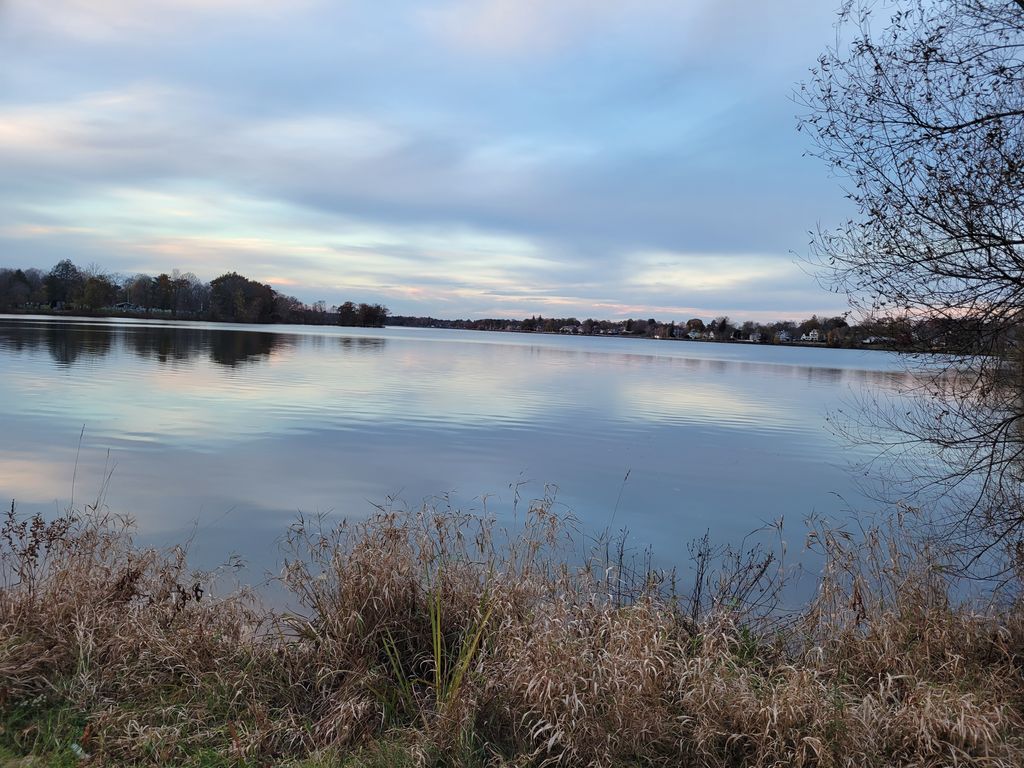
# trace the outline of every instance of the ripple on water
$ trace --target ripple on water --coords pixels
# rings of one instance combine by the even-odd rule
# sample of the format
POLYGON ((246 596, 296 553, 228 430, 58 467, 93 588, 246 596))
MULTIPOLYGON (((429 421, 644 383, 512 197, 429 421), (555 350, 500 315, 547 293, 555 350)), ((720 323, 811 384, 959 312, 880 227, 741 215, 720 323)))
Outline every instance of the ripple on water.
POLYGON ((554 484, 585 525, 603 526, 618 498, 620 512, 659 541, 686 541, 713 522, 728 530, 748 527, 766 510, 805 514, 835 492, 849 498, 857 491, 841 470, 849 453, 827 431, 824 416, 858 393, 891 393, 913 381, 887 355, 728 345, 411 330, 359 331, 290 328, 232 329, 202 324, 68 324, 0 318, 0 422, 8 450, 17 445, 20 471, 1 474, 4 496, 52 507, 52 488, 67 488, 70 462, 83 425, 82 471, 102 473, 107 449, 119 468, 112 485, 120 505, 166 524, 236 509, 239 549, 257 540, 256 529, 283 525, 297 509, 361 509, 396 492, 412 503, 456 488, 471 498, 490 493, 506 496, 518 477, 554 484))

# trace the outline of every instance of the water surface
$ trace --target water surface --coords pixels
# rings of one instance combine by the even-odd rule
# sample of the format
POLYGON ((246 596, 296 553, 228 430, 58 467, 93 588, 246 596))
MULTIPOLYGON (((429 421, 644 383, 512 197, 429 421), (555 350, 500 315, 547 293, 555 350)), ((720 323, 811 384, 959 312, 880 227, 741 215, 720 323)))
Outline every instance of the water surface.
POLYGON ((112 511, 133 515, 145 537, 162 542, 192 536, 194 553, 211 564, 233 551, 260 568, 273 568, 276 539, 298 512, 360 517, 392 498, 411 506, 445 495, 461 508, 488 509, 500 517, 510 515, 516 485, 527 498, 540 495, 550 483, 587 533, 627 527, 637 546, 652 544, 662 563, 682 562, 687 541, 709 529, 718 540, 732 540, 780 516, 797 523, 811 513, 834 514, 860 499, 849 463, 868 456, 831 435, 824 416, 866 392, 889 393, 908 381, 897 356, 882 352, 667 341, 392 328, 379 330, 124 321, 92 321, 0 316, 0 492, 25 510, 49 512, 101 500, 112 511))

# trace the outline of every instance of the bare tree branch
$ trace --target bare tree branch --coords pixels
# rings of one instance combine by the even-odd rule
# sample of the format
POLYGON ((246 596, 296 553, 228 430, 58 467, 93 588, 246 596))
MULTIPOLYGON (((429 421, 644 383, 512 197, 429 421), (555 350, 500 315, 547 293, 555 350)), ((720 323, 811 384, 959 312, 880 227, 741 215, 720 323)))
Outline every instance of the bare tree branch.
POLYGON ((815 153, 846 179, 848 194, 859 214, 836 230, 819 232, 812 245, 812 258, 824 283, 849 295, 852 307, 866 314, 906 313, 916 319, 922 343, 951 354, 930 358, 932 377, 919 393, 918 410, 880 417, 857 436, 914 453, 929 469, 919 485, 956 493, 963 513, 957 521, 959 532, 985 552, 996 544, 1024 564, 1024 204, 1024 1, 986 0, 901 0, 883 5, 872 0, 848 0, 839 16, 849 39, 826 52, 797 96, 807 109, 800 126, 816 140, 815 153), (880 29, 875 14, 884 8, 888 19, 880 29))

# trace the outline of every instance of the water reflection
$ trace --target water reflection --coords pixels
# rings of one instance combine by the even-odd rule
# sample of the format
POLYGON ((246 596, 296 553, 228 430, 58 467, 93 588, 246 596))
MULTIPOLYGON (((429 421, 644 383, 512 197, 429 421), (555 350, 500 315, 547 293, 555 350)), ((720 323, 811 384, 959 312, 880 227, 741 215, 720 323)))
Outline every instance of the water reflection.
POLYGON ((559 485, 559 499, 576 512, 586 530, 602 529, 612 517, 671 560, 674 550, 711 527, 721 539, 733 539, 780 515, 800 517, 854 494, 844 469, 849 452, 826 429, 824 415, 858 389, 893 393, 913 380, 885 353, 755 347, 473 332, 231 326, 113 322, 68 322, 0 317, 0 498, 16 498, 27 510, 51 511, 67 501, 74 477, 82 503, 116 465, 108 502, 113 510, 134 515, 147 533, 188 530, 195 520, 223 531, 223 539, 249 558, 281 532, 297 510, 358 515, 392 495, 414 506, 423 498, 456 491, 471 506, 481 495, 502 494, 521 479, 559 485))
POLYGON ((215 363, 229 367, 235 367, 242 364, 254 364, 269 359, 275 348, 281 346, 283 339, 277 334, 261 332, 248 333, 244 332, 213 332, 209 339, 210 358, 215 363))
POLYGON ((196 355, 198 350, 203 346, 200 336, 202 332, 185 328, 164 328, 142 327, 123 337, 128 348, 137 355, 154 359, 164 364, 175 362, 185 362, 196 355))
POLYGON ((5 346, 20 351, 45 347, 55 362, 61 366, 71 366, 81 359, 102 358, 110 353, 113 341, 109 332, 103 329, 81 326, 66 329, 60 326, 39 326, 33 329, 3 328, 0 332, 0 346, 5 346))
POLYGON ((385 345, 386 339, 375 337, 356 337, 342 336, 335 339, 336 343, 343 351, 374 352, 382 352, 385 345))
POLYGON ((218 365, 231 368, 262 363, 270 359, 276 351, 286 351, 300 344, 320 349, 330 342, 345 352, 358 351, 382 351, 387 339, 376 337, 340 337, 308 336, 266 331, 159 325, 134 325, 124 326, 67 322, 0 322, 0 349, 15 352, 34 351, 44 347, 59 366, 71 366, 82 360, 102 358, 121 349, 162 364, 186 363, 205 357, 218 365))

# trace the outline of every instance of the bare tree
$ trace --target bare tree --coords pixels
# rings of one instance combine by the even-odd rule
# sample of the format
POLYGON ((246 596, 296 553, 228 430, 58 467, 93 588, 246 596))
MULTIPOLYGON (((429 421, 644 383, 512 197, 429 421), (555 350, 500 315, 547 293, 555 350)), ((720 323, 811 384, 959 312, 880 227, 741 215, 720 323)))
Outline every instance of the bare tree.
POLYGON ((807 109, 800 126, 815 138, 816 151, 844 180, 858 216, 835 231, 819 232, 812 245, 813 257, 833 289, 847 293, 855 309, 882 315, 906 314, 918 320, 919 344, 945 353, 911 414, 892 414, 888 434, 914 450, 931 449, 933 487, 960 492, 961 513, 954 521, 978 554, 998 544, 1024 563, 1024 372, 1020 357, 1020 327, 1024 309, 1024 0, 847 0, 841 11, 837 44, 823 55, 798 96, 807 109))

